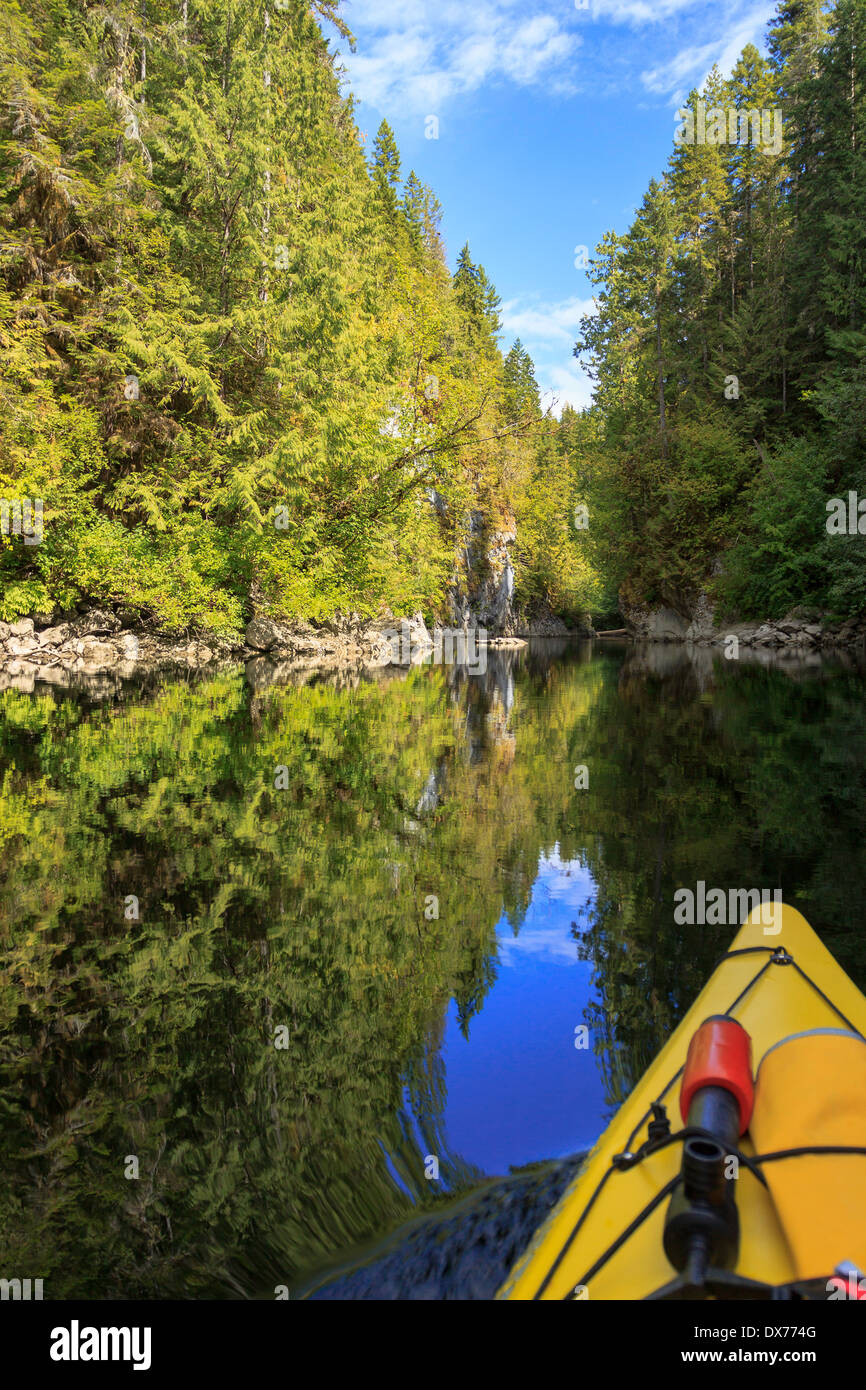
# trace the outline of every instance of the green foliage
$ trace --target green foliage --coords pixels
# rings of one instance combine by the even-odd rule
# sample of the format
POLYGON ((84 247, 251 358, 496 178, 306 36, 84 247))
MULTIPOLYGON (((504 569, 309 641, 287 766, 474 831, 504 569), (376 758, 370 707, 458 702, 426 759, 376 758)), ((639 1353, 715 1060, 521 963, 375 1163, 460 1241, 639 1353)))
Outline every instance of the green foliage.
MULTIPOLYGON (((745 489, 744 535, 739 537, 729 553, 720 589, 730 611, 758 612, 769 618, 780 618, 795 605, 813 605, 827 597, 827 569, 841 560, 836 543, 827 535, 825 525, 828 469, 821 467, 822 455, 818 441, 796 440, 770 457, 764 453, 745 489)), ((839 602, 832 606, 845 608, 848 604, 839 602)))
POLYGON ((540 416, 540 398, 532 361, 518 337, 503 362, 503 388, 506 417, 512 421, 517 421, 525 414, 540 416))
MULTIPOLYGON (((368 168, 350 101, 341 95, 339 62, 316 22, 321 15, 350 37, 331 0, 310 7, 302 0, 266 12, 228 0, 150 3, 141 11, 122 0, 41 2, 28 11, 2 0, 0 69, 0 484, 5 498, 43 498, 46 541, 38 548, 4 536, 0 558, 2 616, 70 607, 83 600, 132 604, 167 629, 239 630, 254 612, 323 618, 339 610, 440 610, 479 504, 495 517, 508 510, 507 449, 534 421, 513 418, 503 393, 497 297, 483 269, 464 256, 452 283, 439 232, 441 208, 413 171, 403 184, 394 133, 383 121, 368 168)), ((530 448, 523 470, 537 466, 530 448)))
POLYGON ((606 234, 592 263, 599 312, 584 320, 575 354, 587 355, 604 429, 591 477, 591 500, 603 540, 602 572, 632 601, 669 603, 687 613, 701 589, 724 601, 733 617, 775 616, 800 599, 846 614, 864 607, 864 544, 859 537, 828 538, 823 532, 828 497, 866 488, 866 187, 862 152, 866 138, 866 79, 863 0, 839 0, 835 7, 783 2, 770 29, 770 62, 748 44, 727 81, 714 68, 700 93, 692 92, 687 103, 698 129, 698 99, 706 111, 706 140, 676 145, 661 183, 653 180, 633 225, 625 235, 606 234), (711 116, 721 110, 726 140, 713 142, 711 116), (737 136, 746 124, 749 138, 731 143, 731 112, 737 136), (760 118, 776 112, 768 130, 760 118))

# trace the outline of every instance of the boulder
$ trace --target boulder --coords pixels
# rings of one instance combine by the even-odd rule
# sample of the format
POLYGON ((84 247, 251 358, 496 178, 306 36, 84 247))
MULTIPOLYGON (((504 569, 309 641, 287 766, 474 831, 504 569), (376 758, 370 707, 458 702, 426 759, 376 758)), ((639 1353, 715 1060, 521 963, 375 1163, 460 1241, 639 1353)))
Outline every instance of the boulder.
POLYGON ((113 666, 118 661, 119 655, 115 647, 107 643, 96 641, 84 641, 82 644, 81 655, 85 668, 89 667, 91 671, 99 670, 109 666, 113 666))
POLYGON ((28 636, 21 638, 11 637, 6 644, 6 651, 13 657, 26 657, 38 649, 39 645, 38 641, 32 636, 28 636))
POLYGON ((417 612, 413 617, 409 619, 409 631, 413 646, 433 647, 433 640, 427 628, 423 614, 417 612))
POLYGON ((705 591, 701 591, 691 608, 691 621, 685 635, 685 641, 694 643, 711 642, 718 642, 719 633, 715 626, 715 610, 705 591))
POLYGON ((270 618, 259 618, 251 621, 246 628, 245 639, 248 646, 257 650, 266 651, 286 644, 287 635, 284 629, 270 618))
POLYGON ((10 636, 18 638, 26 638, 31 637, 34 632, 34 623, 32 619, 28 618, 18 620, 10 625, 10 636))
POLYGON ((36 634, 39 644, 41 648, 59 646, 63 644, 71 635, 71 629, 69 624, 62 624, 55 627, 47 628, 36 634))
POLYGON ((358 648, 358 656, 370 651, 374 665, 387 665, 408 666, 423 661, 434 648, 434 639, 428 631, 423 615, 419 612, 409 618, 395 619, 392 626, 369 626, 360 638, 364 646, 358 648))
POLYGON ((661 608, 651 611, 648 617, 646 627, 646 636, 649 641, 684 641, 686 633, 690 625, 682 615, 672 608, 661 608))
POLYGON ((822 617, 821 610, 812 606, 802 605, 797 605, 790 610, 785 616, 786 621, 793 620, 797 620, 809 622, 814 622, 822 617))
POLYGON ((121 630, 121 622, 114 614, 106 610, 92 609, 84 613, 71 624, 71 629, 77 637, 84 637, 102 635, 113 635, 121 630))

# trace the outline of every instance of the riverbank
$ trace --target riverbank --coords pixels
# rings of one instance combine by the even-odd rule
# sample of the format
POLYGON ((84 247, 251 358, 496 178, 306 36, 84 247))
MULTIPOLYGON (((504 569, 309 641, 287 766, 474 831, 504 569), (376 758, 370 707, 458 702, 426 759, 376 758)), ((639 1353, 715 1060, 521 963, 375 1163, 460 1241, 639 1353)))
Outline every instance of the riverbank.
POLYGON ((136 625, 135 615, 92 607, 63 621, 39 623, 30 617, 11 623, 0 622, 0 690, 14 688, 29 692, 37 682, 60 686, 105 677, 123 679, 164 669, 198 670, 265 661, 284 672, 314 669, 372 669, 413 666, 434 659, 465 662, 471 667, 483 650, 519 650, 530 637, 567 637, 592 633, 583 628, 572 634, 561 620, 548 615, 527 622, 513 621, 507 634, 484 636, 478 631, 434 628, 431 633, 420 613, 406 620, 389 616, 366 624, 356 615, 317 626, 307 623, 285 625, 263 617, 248 623, 242 641, 213 636, 175 637, 136 625))
POLYGON ((714 648, 741 658, 785 666, 820 659, 823 654, 866 654, 866 616, 829 626, 795 614, 773 623, 732 624, 727 629, 687 620, 670 608, 629 614, 625 631, 597 633, 588 624, 571 630, 555 615, 511 621, 508 634, 479 639, 477 633, 427 627, 422 614, 400 620, 389 617, 365 624, 355 615, 327 624, 281 624, 263 617, 248 624, 241 641, 209 636, 170 636, 135 624, 135 615, 92 608, 60 622, 38 624, 31 618, 0 624, 0 688, 32 692, 37 684, 87 689, 97 696, 117 692, 125 681, 166 671, 199 672, 245 665, 250 685, 257 689, 323 673, 365 676, 405 673, 414 666, 442 661, 482 673, 487 653, 519 651, 531 640, 586 641, 598 638, 627 642, 640 651, 679 648, 710 659, 714 648))
POLYGON ((866 612, 835 623, 818 610, 795 608, 782 619, 716 625, 714 611, 705 603, 700 603, 690 619, 673 608, 631 608, 626 612, 627 631, 630 638, 651 642, 692 644, 699 646, 732 646, 731 638, 736 638, 737 646, 807 652, 825 649, 862 649, 866 644, 866 612))

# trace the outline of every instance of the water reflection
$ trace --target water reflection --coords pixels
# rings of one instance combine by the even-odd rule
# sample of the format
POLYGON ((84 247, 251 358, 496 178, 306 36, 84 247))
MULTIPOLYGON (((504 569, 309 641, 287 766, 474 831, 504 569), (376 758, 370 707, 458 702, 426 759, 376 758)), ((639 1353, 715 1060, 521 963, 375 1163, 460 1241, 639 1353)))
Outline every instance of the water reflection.
POLYGON ((543 642, 520 651, 490 651, 483 676, 452 667, 301 674, 260 664, 200 681, 158 677, 99 702, 92 692, 7 690, 0 695, 0 1169, 0 1268, 44 1278, 49 1297, 269 1296, 491 1173, 589 1145, 697 991, 731 931, 674 925, 673 891, 702 878, 720 886, 777 885, 816 925, 861 986, 866 980, 860 925, 866 748, 862 673, 854 663, 727 662, 707 651, 543 642), (575 789, 575 765, 589 768, 589 787, 575 789), (589 1047, 575 1048, 576 1027, 589 1026, 589 1047))

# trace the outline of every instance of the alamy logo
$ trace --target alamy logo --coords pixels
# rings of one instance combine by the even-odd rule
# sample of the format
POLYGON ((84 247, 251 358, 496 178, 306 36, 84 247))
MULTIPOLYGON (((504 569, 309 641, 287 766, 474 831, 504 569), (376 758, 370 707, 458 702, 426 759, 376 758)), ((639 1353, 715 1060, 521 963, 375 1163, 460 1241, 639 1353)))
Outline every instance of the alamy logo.
POLYGON ((432 640, 425 635, 420 640, 413 636, 409 623, 403 620, 400 631, 393 629, 383 629, 379 637, 385 645, 386 664, 406 666, 418 663, 465 665, 472 674, 484 674, 487 668, 486 651, 486 629, 434 629, 432 640))
POLYGON ((698 100, 694 112, 690 106, 679 109, 675 114, 675 119, 683 121, 683 125, 675 132, 675 143, 685 145, 751 144, 761 148, 765 155, 778 155, 782 148, 782 112, 779 108, 739 110, 735 108, 712 107, 707 111, 705 101, 698 100))
POLYGON ((50 1358, 57 1361, 132 1361, 134 1371, 149 1369, 151 1364, 151 1329, 135 1327, 80 1327, 78 1320, 72 1320, 69 1327, 55 1327, 51 1333, 50 1358))
POLYGON ((0 534, 7 536, 14 535, 23 537, 25 546, 41 545, 43 538, 43 499, 32 500, 26 497, 19 499, 0 499, 0 534))
POLYGON ((30 1300, 41 1301, 43 1297, 43 1278, 33 1280, 29 1278, 22 1280, 17 1278, 11 1279, 0 1278, 0 1300, 26 1301, 30 1300))
POLYGON ((860 500, 856 491, 849 491, 847 499, 837 498, 830 499, 826 504, 826 509, 829 514, 826 523, 826 529, 829 534, 866 535, 866 498, 860 500))
POLYGON ((695 891, 687 888, 677 889, 674 894, 675 909, 674 920, 677 924, 702 925, 741 925, 749 914, 760 908, 760 918, 766 935, 776 935, 781 929, 781 914, 776 912, 782 903, 782 889, 736 889, 706 888, 705 881, 698 881, 695 891))

